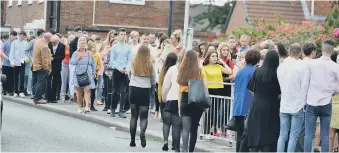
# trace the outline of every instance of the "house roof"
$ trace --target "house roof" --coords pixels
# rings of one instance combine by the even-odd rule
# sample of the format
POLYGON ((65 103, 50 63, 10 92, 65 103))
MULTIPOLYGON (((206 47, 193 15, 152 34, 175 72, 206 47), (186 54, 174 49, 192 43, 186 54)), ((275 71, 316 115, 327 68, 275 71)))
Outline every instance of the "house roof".
POLYGON ((262 19, 262 18, 266 21, 272 23, 277 22, 277 15, 280 15, 281 18, 284 22, 289 23, 301 23, 305 18, 301 2, 296 0, 297 1, 290 2, 292 1, 244 1, 244 3, 243 4, 246 12, 247 18, 250 24, 256 19, 262 19))

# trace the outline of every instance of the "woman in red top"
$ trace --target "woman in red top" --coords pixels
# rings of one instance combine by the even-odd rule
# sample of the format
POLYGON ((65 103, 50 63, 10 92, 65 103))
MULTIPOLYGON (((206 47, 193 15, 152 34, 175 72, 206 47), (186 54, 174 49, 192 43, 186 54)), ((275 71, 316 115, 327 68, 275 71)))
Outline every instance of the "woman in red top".
POLYGON ((232 61, 230 50, 230 48, 226 43, 222 43, 220 44, 219 45, 219 46, 217 50, 218 53, 220 58, 233 70, 234 69, 234 65, 232 61))
MULTIPOLYGON (((61 44, 62 42, 65 46, 65 56, 62 62, 62 66, 61 77, 62 81, 61 90, 61 101, 64 102, 65 102, 65 98, 67 94, 67 87, 69 83, 69 71, 70 53, 70 49, 68 41, 68 39, 64 37, 62 38, 61 39, 61 44)), ((74 89, 69 88, 70 94, 70 95, 72 98, 73 101, 75 99, 72 97, 74 94, 74 89)))

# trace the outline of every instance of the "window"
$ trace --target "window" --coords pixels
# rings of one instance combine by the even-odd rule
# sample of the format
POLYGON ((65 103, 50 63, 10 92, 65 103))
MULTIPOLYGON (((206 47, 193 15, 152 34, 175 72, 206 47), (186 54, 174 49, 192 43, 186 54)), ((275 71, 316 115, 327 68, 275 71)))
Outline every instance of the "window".
POLYGON ((27 4, 30 5, 33 3, 33 0, 28 0, 27 4))
POLYGON ((109 0, 110 3, 117 3, 121 4, 136 5, 145 5, 145 0, 109 0))
POLYGON ((40 4, 44 2, 46 0, 38 0, 39 5, 40 4))
POLYGON ((18 1, 17 6, 21 6, 22 4, 22 0, 18 0, 17 3, 18 1))
POLYGON ((12 5, 12 0, 8 0, 8 7, 11 7, 12 5))

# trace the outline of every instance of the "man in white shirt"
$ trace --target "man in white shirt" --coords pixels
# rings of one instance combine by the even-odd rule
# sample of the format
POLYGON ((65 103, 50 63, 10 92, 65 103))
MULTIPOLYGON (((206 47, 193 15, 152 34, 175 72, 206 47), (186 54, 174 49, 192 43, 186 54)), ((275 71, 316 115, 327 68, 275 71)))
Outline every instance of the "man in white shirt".
MULTIPOLYGON (((312 62, 316 57, 316 50, 317 48, 315 44, 313 43, 308 43, 303 45, 303 62, 304 64, 308 64, 312 62)), ((314 148, 313 152, 321 152, 319 151, 320 147, 320 122, 319 118, 317 118, 315 136, 315 140, 314 145, 313 143, 314 148)), ((302 144, 302 147, 297 145, 297 149, 298 148, 296 151, 298 152, 303 152, 304 150, 304 145, 305 127, 305 122, 302 129, 302 130, 299 137, 299 143, 302 144), (299 148, 299 151, 298 150, 299 148)))
POLYGON ((302 82, 305 72, 305 68, 299 59, 302 55, 301 46, 296 43, 291 45, 289 50, 290 56, 285 59, 280 65, 277 70, 277 75, 281 90, 280 118, 280 135, 278 141, 277 152, 285 152, 285 141, 289 139, 287 152, 295 152, 297 142, 302 126, 304 118, 304 112, 303 107, 304 109, 305 102, 301 94, 300 94, 302 82))
POLYGON ((141 45, 139 42, 139 33, 136 31, 132 31, 130 34, 131 39, 132 41, 131 45, 132 53, 132 58, 133 60, 136 55, 138 50, 141 45))
POLYGON ((27 40, 27 36, 26 32, 22 31, 19 34, 19 38, 13 41, 13 42, 11 45, 11 47, 9 55, 9 60, 12 68, 13 66, 14 70, 14 93, 13 97, 17 97, 19 96, 23 98, 24 96, 25 98, 24 89, 24 82, 25 68, 25 64, 24 62, 26 58, 25 53, 25 48, 28 44, 27 40))
MULTIPOLYGON (((158 62, 158 60, 156 56, 157 54, 156 55, 157 51, 157 48, 156 47, 152 47, 150 43, 150 34, 146 33, 142 35, 142 41, 143 45, 148 46, 149 48, 151 53, 150 53, 153 59, 154 65, 156 68, 156 83, 158 83, 159 77, 158 69, 157 66, 156 62, 158 62)), ((150 95, 151 99, 150 98, 151 102, 151 113, 152 113, 156 112, 154 110, 154 106, 157 101, 156 97, 157 93, 156 94, 155 88, 156 87, 152 86, 151 91, 151 97, 150 95)))
POLYGON ((322 44, 322 56, 318 59, 314 60, 307 64, 306 73, 302 85, 302 89, 301 93, 305 100, 307 104, 306 104, 305 135, 304 152, 311 152, 312 148, 312 141, 314 137, 314 132, 316 124, 317 117, 321 118, 320 119, 321 131, 321 140, 323 140, 321 146, 321 152, 329 152, 329 136, 330 124, 332 113, 332 107, 331 100, 333 95, 337 94, 339 82, 339 65, 332 61, 330 57, 334 51, 334 42, 330 40, 325 40, 322 44))

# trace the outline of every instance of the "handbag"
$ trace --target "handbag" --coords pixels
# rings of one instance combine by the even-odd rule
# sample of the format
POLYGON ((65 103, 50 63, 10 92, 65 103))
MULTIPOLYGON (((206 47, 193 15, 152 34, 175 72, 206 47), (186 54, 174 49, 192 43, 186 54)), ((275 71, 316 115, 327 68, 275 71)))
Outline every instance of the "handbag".
POLYGON ((203 80, 189 80, 188 83, 188 103, 189 105, 193 105, 197 106, 202 109, 207 109, 211 107, 211 104, 208 92, 205 90, 205 86, 204 85, 203 80))
MULTIPOLYGON (((91 84, 91 83, 88 73, 87 74, 90 59, 88 59, 88 62, 87 67, 85 72, 84 70, 84 72, 80 74, 76 74, 76 76, 79 88, 80 87, 84 87, 91 84)), ((88 56, 89 58, 89 55, 88 56)))
POLYGON ((231 118, 231 119, 225 127, 227 130, 236 131, 236 121, 234 117, 231 118))

